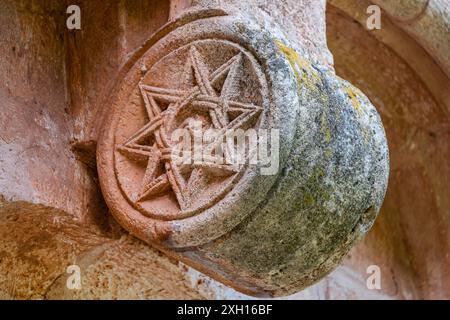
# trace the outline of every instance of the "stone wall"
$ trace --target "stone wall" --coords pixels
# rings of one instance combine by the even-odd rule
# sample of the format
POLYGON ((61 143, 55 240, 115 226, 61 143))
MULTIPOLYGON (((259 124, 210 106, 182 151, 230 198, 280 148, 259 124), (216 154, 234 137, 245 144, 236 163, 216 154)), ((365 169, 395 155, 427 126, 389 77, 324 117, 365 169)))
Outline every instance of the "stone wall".
MULTIPOLYGON (((246 297, 188 268, 180 268, 177 263, 130 236, 110 218, 98 185, 95 158, 97 135, 104 111, 99 108, 128 60, 156 30, 188 6, 212 1, 157 0, 143 1, 77 1, 82 11, 82 29, 70 31, 65 26, 69 1, 7 0, 0 4, 0 171, 0 298, 195 298, 246 297), (86 275, 82 291, 66 291, 66 267, 73 263, 80 264, 86 275)), ((448 29, 449 6, 432 0, 430 6, 420 10, 408 7, 403 11, 388 1, 376 1, 389 15, 383 16, 383 30, 371 32, 364 29, 366 1, 356 3, 349 0, 330 0, 325 16, 325 1, 254 1, 250 3, 261 9, 265 18, 277 20, 292 32, 289 37, 308 54, 311 60, 336 70, 337 74, 359 87, 379 110, 386 128, 391 155, 391 178, 385 204, 372 231, 347 257, 341 267, 317 284, 289 298, 323 299, 344 298, 448 298, 450 278, 450 220, 449 113, 448 37, 440 46, 436 42, 448 29), (367 265, 380 265, 382 273, 382 290, 368 290, 365 285, 367 265), (442 20, 436 25, 430 17, 437 16, 442 20)))

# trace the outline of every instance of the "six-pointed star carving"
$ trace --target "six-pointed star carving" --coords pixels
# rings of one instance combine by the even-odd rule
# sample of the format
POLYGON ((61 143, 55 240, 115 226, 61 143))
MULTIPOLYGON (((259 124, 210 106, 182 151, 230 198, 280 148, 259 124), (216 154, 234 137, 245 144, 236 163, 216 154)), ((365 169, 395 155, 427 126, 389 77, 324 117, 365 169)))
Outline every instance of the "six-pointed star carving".
POLYGON ((238 169, 234 164, 218 164, 206 161, 195 165, 187 178, 183 175, 182 170, 174 161, 172 155, 173 145, 168 134, 167 123, 183 108, 202 109, 210 115, 212 125, 219 133, 214 143, 222 139, 228 130, 234 130, 242 127, 260 114, 262 108, 253 104, 237 102, 230 99, 236 79, 242 64, 242 53, 236 55, 210 74, 204 63, 200 54, 195 47, 191 46, 188 60, 189 72, 194 72, 194 79, 197 85, 188 90, 182 90, 154 87, 143 84, 139 85, 144 102, 149 121, 131 137, 118 147, 119 151, 130 159, 147 161, 147 165, 141 186, 141 191, 136 202, 143 201, 159 194, 171 188, 175 195, 181 211, 187 209, 191 204, 196 195, 207 186, 205 172, 212 172, 216 175, 227 175, 235 174, 238 169), (219 95, 213 87, 225 78, 219 95), (238 116, 230 120, 229 113, 238 114, 238 116), (161 104, 169 104, 166 109, 162 111, 161 104), (153 137, 152 144, 148 145, 149 137, 153 137))

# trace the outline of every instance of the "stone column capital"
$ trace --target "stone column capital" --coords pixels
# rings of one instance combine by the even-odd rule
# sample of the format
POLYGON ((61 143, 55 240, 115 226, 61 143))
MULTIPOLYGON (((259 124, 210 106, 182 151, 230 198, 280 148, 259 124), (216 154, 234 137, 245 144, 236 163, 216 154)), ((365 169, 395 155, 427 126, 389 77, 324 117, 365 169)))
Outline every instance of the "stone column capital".
POLYGON ((278 296, 296 292, 330 272, 350 248, 371 226, 381 205, 387 185, 388 169, 388 152, 383 127, 375 109, 361 91, 335 75, 332 70, 311 57, 300 41, 294 41, 286 24, 281 26, 245 11, 242 7, 212 6, 192 6, 180 13, 148 40, 142 50, 126 64, 131 67, 123 78, 119 78, 103 106, 109 111, 102 125, 97 157, 98 169, 102 190, 109 208, 120 224, 136 236, 172 256, 238 290, 255 296, 278 296))

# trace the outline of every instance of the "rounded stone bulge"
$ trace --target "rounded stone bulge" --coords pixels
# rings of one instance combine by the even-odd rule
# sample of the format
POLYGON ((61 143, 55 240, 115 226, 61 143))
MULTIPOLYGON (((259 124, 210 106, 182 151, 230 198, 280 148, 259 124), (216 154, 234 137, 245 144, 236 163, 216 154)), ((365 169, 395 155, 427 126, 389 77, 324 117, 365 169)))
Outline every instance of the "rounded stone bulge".
POLYGON ((270 175, 262 174, 261 167, 267 165, 259 154, 258 145, 260 138, 276 128, 280 149, 276 151, 279 164, 284 164, 293 137, 298 99, 295 84, 287 63, 281 68, 275 64, 278 60, 286 60, 278 52, 269 34, 258 26, 227 15, 214 22, 201 18, 178 27, 160 38, 135 62, 124 79, 119 81, 108 105, 115 106, 104 123, 105 130, 100 142, 99 157, 106 164, 98 167, 105 198, 113 214, 123 226, 141 239, 152 243, 157 242, 169 247, 186 247, 207 243, 231 230, 262 201, 276 179, 279 171, 270 175), (254 41, 265 42, 267 46, 255 47, 254 41))

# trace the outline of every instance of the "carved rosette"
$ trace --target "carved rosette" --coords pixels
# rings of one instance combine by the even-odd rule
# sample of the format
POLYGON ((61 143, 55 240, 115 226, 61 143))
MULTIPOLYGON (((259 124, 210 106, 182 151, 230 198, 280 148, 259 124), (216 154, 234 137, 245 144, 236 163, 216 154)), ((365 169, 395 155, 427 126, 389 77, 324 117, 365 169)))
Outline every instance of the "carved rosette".
MULTIPOLYGON (((377 215, 387 186, 388 166, 388 153, 383 127, 375 109, 361 92, 336 76, 332 70, 312 65, 299 50, 283 36, 283 32, 273 24, 270 31, 240 13, 229 14, 221 9, 187 11, 157 32, 127 63, 104 105, 108 113, 103 122, 97 153, 100 183, 109 209, 120 224, 134 235, 220 281, 248 294, 263 296, 283 295, 300 290, 333 270, 355 241, 369 229, 377 215), (275 130, 279 144, 276 149, 277 171, 264 175, 266 163, 249 161, 254 150, 243 140, 244 148, 226 142, 226 132, 275 130), (200 146, 202 158, 196 162, 195 150, 200 131, 203 135, 200 146), (194 142, 187 147, 178 133, 182 130, 182 137, 194 142), (233 162, 236 157, 245 161, 233 162), (209 130, 215 134, 204 135, 209 130)), ((268 145, 274 146, 275 142, 267 138, 268 145)))
POLYGON ((112 211, 125 226, 144 240, 174 247, 187 247, 206 243, 228 232, 251 212, 262 199, 250 195, 267 193, 276 176, 261 176, 259 164, 249 164, 250 151, 248 144, 243 148, 227 143, 227 134, 239 131, 280 128, 283 121, 282 141, 288 142, 292 137, 294 119, 281 119, 299 108, 294 82, 289 88, 276 81, 274 65, 267 66, 267 58, 283 59, 269 35, 259 30, 255 36, 248 25, 249 21, 236 19, 219 10, 209 10, 189 14, 166 26, 148 42, 153 44, 134 62, 125 79, 118 83, 109 102, 114 107, 104 125, 107 130, 102 141, 105 151, 99 154, 107 156, 107 166, 100 166, 100 174, 108 184, 103 189, 112 211), (177 134, 180 129, 190 132, 192 161, 180 161, 184 154, 179 153, 181 141, 177 134), (214 150, 219 144, 220 156, 210 152, 210 159, 200 150, 202 161, 195 161, 195 136, 194 123, 203 135, 200 149, 214 150), (251 41, 267 42, 269 46, 258 52, 251 41), (230 154, 247 161, 236 162, 229 159, 230 154), (210 129, 215 130, 209 141, 205 141, 210 129), (271 111, 270 105, 277 105, 276 112, 271 111), (246 32, 236 32, 237 27, 246 32), (284 97, 280 97, 278 92, 284 92, 284 97))
POLYGON ((225 137, 228 132, 257 127, 260 121, 263 101, 267 98, 267 90, 261 68, 251 54, 237 44, 219 39, 206 39, 193 42, 176 49, 153 64, 138 85, 139 93, 133 93, 125 103, 116 132, 116 145, 115 164, 116 174, 121 190, 130 204, 144 215, 160 220, 178 220, 198 214, 214 205, 228 193, 242 176, 245 167, 241 163, 232 162, 225 156, 240 151, 235 145, 227 146, 225 137), (188 142, 187 159, 177 162, 176 156, 177 144, 188 142), (173 140, 174 132, 181 129, 180 133, 190 135, 186 140, 173 140), (221 154, 213 154, 203 157, 206 148, 214 151, 216 145, 221 148, 221 154), (194 147, 199 147, 200 159, 194 159, 194 147), (200 134, 201 142, 194 145, 196 131, 200 134), (210 131, 210 141, 205 141, 210 131))

